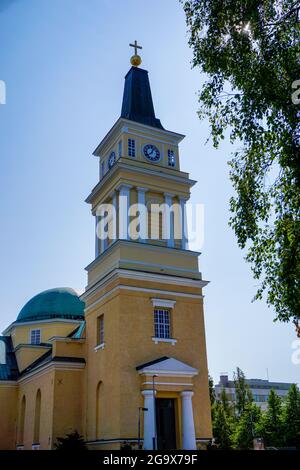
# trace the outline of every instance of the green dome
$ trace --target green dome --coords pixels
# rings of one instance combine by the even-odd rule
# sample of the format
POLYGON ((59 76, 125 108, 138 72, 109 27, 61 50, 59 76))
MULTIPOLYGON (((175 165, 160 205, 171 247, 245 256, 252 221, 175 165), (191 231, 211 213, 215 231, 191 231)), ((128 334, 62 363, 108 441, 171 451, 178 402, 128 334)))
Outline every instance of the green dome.
POLYGON ((75 290, 68 288, 55 288, 53 289, 47 290, 40 293, 27 302, 20 312, 17 318, 16 322, 37 321, 57 318, 64 319, 69 319, 82 320, 84 317, 84 309, 85 305, 83 301, 80 300, 75 290))

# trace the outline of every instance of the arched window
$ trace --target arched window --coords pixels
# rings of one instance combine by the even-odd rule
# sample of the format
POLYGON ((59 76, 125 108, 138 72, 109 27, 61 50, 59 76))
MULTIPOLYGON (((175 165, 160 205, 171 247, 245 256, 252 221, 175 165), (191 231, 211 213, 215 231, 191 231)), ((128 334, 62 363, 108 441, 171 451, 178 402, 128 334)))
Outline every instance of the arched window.
POLYGON ((0 364, 6 364, 6 345, 4 341, 2 340, 0 340, 0 364))
POLYGON ((101 439, 103 436, 103 398, 102 400, 103 394, 103 385, 102 381, 100 381, 97 386, 96 393, 96 439, 101 439))
POLYGON ((41 401, 41 392, 39 388, 36 395, 35 409, 34 424, 34 435, 33 442, 34 444, 38 444, 40 440, 40 429, 41 401))
POLYGON ((19 421, 19 426, 18 439, 18 443, 19 445, 23 445, 24 441, 24 431, 25 423, 26 403, 26 399, 25 395, 23 395, 21 403, 19 421))

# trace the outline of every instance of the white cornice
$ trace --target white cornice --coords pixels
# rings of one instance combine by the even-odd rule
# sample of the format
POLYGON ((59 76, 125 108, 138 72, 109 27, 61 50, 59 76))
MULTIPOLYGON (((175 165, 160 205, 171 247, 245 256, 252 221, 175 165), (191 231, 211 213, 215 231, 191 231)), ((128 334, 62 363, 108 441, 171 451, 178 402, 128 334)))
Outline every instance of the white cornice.
POLYGON ((9 388, 13 387, 17 387, 18 385, 17 381, 4 380, 0 380, 0 388, 3 387, 9 387, 9 388))
MULTIPOLYGON (((102 190, 104 185, 109 181, 114 174, 121 169, 128 171, 131 171, 135 174, 139 173, 144 175, 153 176, 155 177, 156 189, 161 189, 161 184, 163 183, 159 184, 159 180, 168 180, 182 184, 186 184, 190 187, 193 187, 197 181, 191 179, 187 176, 180 176, 181 172, 178 171, 177 174, 172 174, 168 172, 161 171, 160 168, 168 170, 169 169, 164 166, 153 168, 146 168, 143 166, 138 166, 143 163, 145 163, 136 161, 136 165, 126 163, 126 157, 121 157, 112 168, 97 184, 93 189, 84 202, 90 203, 92 198, 96 196, 100 190, 102 190)), ((133 178, 130 183, 134 183, 134 178, 133 178)))
MULTIPOLYGON (((140 281, 157 282, 164 284, 188 287, 200 288, 201 289, 207 285, 209 281, 197 280, 162 274, 148 273, 138 271, 134 271, 117 268, 110 272, 103 278, 97 282, 91 287, 86 290, 80 297, 83 301, 84 300, 101 288, 103 288, 110 282, 116 279, 123 277, 140 281)), ((182 296, 186 296, 194 298, 203 298, 204 296, 200 294, 193 294, 181 293, 182 296)), ((170 292, 174 295, 180 295, 180 291, 168 291, 160 290, 154 290, 157 292, 170 294, 170 292)), ((147 289, 146 287, 142 288, 130 286, 132 290, 147 289)))

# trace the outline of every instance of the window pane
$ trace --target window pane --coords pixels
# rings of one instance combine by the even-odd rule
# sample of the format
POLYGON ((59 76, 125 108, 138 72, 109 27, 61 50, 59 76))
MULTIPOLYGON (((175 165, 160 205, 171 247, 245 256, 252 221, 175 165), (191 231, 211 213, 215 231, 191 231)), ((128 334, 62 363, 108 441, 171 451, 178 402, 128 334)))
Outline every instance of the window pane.
POLYGON ((128 155, 132 157, 135 157, 135 140, 129 138, 128 141, 128 155))
POLYGON ((175 156, 174 151, 169 149, 168 152, 168 165, 172 167, 175 167, 175 156))
POLYGON ((103 344, 104 342, 104 315, 101 315, 98 319, 98 344, 103 344))
POLYGON ((32 330, 31 332, 31 336, 30 340, 31 344, 40 344, 41 340, 40 330, 38 329, 36 330, 32 330))
POLYGON ((170 314, 168 310, 164 309, 155 309, 154 312, 154 327, 155 337, 162 338, 170 338, 170 314))

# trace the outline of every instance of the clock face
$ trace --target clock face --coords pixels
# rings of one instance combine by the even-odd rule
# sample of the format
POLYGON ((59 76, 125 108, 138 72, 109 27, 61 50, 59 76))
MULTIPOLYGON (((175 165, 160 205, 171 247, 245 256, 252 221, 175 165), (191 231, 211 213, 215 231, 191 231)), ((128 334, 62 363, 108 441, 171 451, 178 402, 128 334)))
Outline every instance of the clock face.
POLYGON ((112 167, 116 161, 116 156, 115 152, 111 152, 110 156, 109 157, 108 164, 109 168, 113 168, 112 167))
POLYGON ((157 147, 151 144, 148 144, 144 146, 143 151, 145 157, 149 160, 153 162, 156 162, 160 160, 160 153, 157 147))

